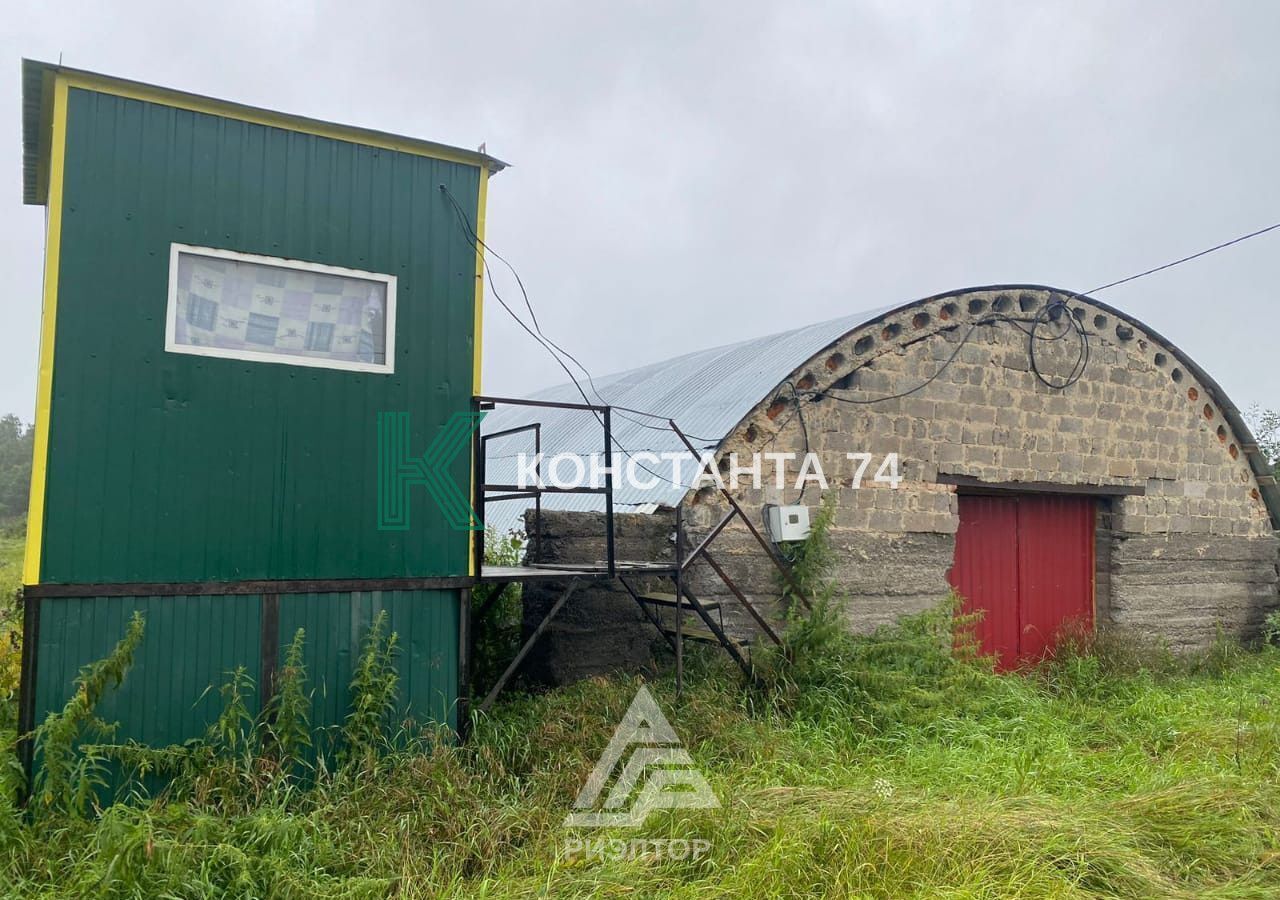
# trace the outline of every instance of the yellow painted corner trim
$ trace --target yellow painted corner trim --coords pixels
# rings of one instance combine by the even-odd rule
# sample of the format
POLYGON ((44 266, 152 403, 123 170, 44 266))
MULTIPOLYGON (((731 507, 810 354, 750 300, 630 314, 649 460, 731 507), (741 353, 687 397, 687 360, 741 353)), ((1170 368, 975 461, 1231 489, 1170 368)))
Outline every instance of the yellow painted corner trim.
POLYGON ((278 128, 476 167, 486 174, 491 163, 481 154, 472 155, 464 151, 431 142, 297 116, 164 88, 119 80, 90 73, 72 71, 60 73, 57 77, 71 87, 223 117, 265 126, 278 128))
POLYGON ((488 172, 482 168, 479 179, 475 232, 478 238, 476 246, 474 326, 473 393, 480 394, 482 383, 483 314, 484 312, 484 248, 486 217, 488 172))
POLYGON ((59 77, 55 79, 51 130, 44 281, 36 407, 34 448, 23 574, 24 585, 40 584, 45 517, 55 330, 57 306, 66 140, 68 80, 59 77))
MULTIPOLYGON (((472 395, 481 394, 482 368, 484 292, 484 243, 487 197, 487 189, 489 173, 488 168, 481 167, 479 174, 475 230, 478 239, 476 243, 475 283, 473 333, 473 380, 472 395)), ((474 542, 472 542, 473 551, 469 555, 469 574, 475 576, 484 562, 475 558, 474 542)), ((473 497, 475 493, 475 482, 478 474, 473 461, 471 475, 473 497)))

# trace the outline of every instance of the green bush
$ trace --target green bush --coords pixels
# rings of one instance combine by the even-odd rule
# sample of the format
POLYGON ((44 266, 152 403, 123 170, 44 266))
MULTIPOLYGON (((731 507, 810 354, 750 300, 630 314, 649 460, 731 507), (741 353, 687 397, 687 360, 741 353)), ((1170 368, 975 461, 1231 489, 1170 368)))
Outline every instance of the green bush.
POLYGON ((1263 631, 1263 636, 1265 643, 1280 646, 1280 609, 1270 613, 1265 617, 1263 631))
POLYGON ((34 443, 34 428, 23 424, 16 415, 9 414, 0 418, 0 522, 26 515, 28 503, 34 443))
MULTIPOLYGON (((520 583, 504 585, 482 584, 474 589, 472 599, 472 631, 473 635, 472 682, 473 694, 483 696, 518 652, 522 633, 522 595, 520 583)), ((485 538, 485 564, 493 566, 516 566, 523 563, 526 546, 525 536, 518 532, 498 533, 495 529, 487 528, 485 538)))

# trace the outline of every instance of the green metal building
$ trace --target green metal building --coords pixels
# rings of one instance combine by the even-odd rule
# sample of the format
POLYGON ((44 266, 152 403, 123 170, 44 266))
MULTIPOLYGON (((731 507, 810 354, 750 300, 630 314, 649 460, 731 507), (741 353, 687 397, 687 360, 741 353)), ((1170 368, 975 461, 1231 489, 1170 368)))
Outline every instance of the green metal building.
MULTIPOLYGON (((450 525, 427 491, 412 491, 396 523, 379 520, 379 414, 396 414, 407 424, 406 445, 419 454, 478 391, 483 260, 481 249, 487 179, 504 164, 482 153, 259 109, 29 60, 24 63, 24 200, 47 208, 47 245, 34 464, 27 551, 22 727, 65 705, 80 667, 108 653, 137 609, 146 616, 146 635, 128 679, 99 712, 123 726, 118 736, 160 745, 199 735, 219 710, 216 687, 239 665, 256 677, 264 700, 278 660, 298 627, 306 630, 306 657, 318 728, 343 720, 351 665, 371 620, 382 609, 400 636, 401 707, 418 720, 459 724, 469 587, 476 568, 470 532, 450 525)), ((471 454, 462 451, 447 469, 464 496, 473 475, 471 454)))

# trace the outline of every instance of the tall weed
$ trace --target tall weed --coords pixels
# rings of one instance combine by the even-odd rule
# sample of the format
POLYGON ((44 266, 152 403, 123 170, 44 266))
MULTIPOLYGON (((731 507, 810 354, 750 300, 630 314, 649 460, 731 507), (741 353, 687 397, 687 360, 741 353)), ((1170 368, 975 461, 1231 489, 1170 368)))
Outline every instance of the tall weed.
POLYGON ((96 708, 104 693, 122 683, 133 661, 134 653, 142 640, 145 628, 143 616, 135 611, 126 633, 108 656, 83 668, 76 679, 72 696, 60 712, 51 712, 34 733, 35 754, 38 759, 32 793, 32 805, 39 815, 56 814, 81 817, 95 801, 106 783, 105 756, 91 745, 83 742, 88 735, 103 737, 112 734, 116 726, 103 722, 96 715, 96 708))
POLYGON ((342 741, 339 758, 343 764, 363 764, 387 747, 391 720, 395 712, 399 680, 394 661, 398 651, 398 635, 393 632, 386 636, 388 616, 383 609, 376 616, 365 638, 361 654, 354 671, 350 685, 352 708, 342 727, 342 741))

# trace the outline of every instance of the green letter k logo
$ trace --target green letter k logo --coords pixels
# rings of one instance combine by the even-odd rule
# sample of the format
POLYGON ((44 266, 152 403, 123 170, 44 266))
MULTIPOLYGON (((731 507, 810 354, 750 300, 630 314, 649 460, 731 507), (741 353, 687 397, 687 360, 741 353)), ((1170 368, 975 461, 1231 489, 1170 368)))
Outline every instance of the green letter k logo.
POLYGON ((410 488, 415 485, 425 486, 453 530, 482 531, 483 526, 461 489, 448 472, 448 468, 462 450, 470 446, 470 439, 484 417, 485 412, 459 412, 454 414, 437 433, 425 452, 419 458, 409 454, 409 412, 381 412, 377 418, 378 440, 378 530, 405 531, 410 528, 410 488))

